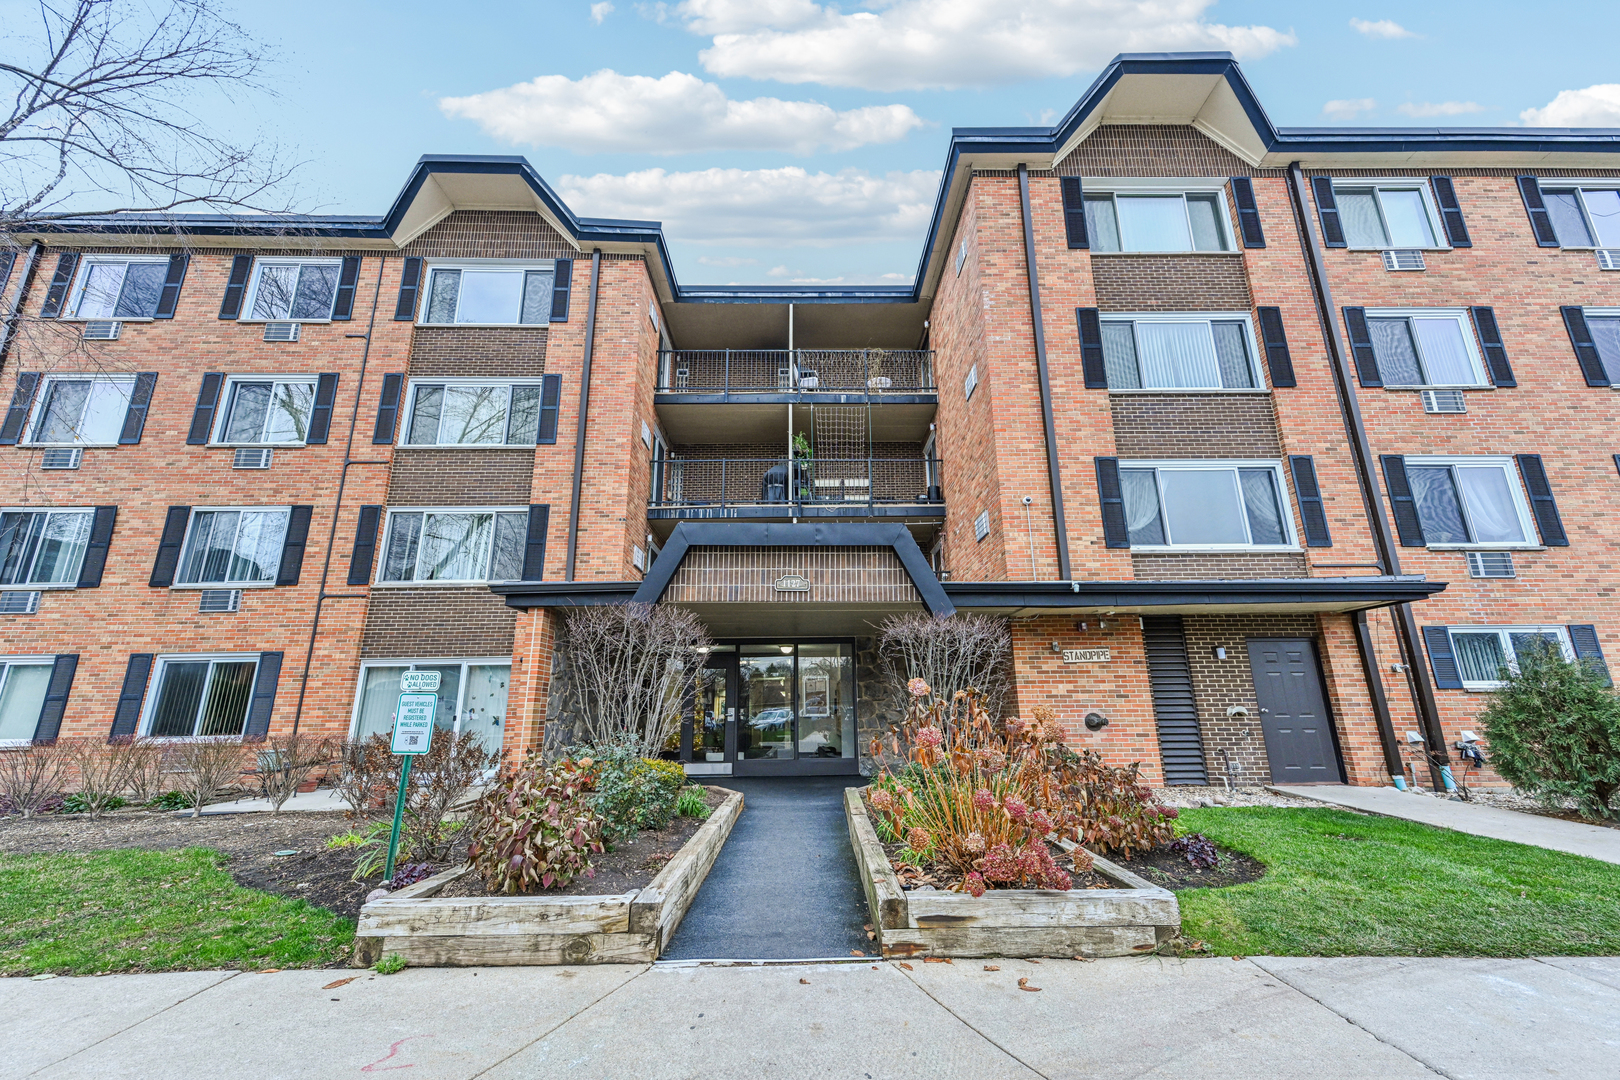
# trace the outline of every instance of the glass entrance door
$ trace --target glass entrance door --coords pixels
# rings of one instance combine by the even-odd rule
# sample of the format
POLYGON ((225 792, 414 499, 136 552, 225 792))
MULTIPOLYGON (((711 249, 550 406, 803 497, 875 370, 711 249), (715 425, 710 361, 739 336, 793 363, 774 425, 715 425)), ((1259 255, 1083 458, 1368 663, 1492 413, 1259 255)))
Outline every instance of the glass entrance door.
POLYGON ((736 659, 734 655, 712 656, 695 683, 688 760, 693 763, 709 766, 720 766, 733 760, 735 712, 736 659))
POLYGON ((794 696, 795 646, 788 645, 744 646, 739 649, 739 675, 738 756, 743 759, 792 760, 795 756, 795 705, 794 696))

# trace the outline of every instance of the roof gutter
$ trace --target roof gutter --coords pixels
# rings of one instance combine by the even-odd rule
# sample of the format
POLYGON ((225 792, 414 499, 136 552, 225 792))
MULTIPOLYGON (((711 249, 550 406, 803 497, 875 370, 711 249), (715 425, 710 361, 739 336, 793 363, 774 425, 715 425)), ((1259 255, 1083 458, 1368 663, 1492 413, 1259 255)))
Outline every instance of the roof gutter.
POLYGON ((1067 582, 1072 577, 1064 508, 1064 500, 1049 376, 1033 229, 1028 172, 1025 162, 1017 166, 1030 304, 1052 501, 1059 579, 1067 582))

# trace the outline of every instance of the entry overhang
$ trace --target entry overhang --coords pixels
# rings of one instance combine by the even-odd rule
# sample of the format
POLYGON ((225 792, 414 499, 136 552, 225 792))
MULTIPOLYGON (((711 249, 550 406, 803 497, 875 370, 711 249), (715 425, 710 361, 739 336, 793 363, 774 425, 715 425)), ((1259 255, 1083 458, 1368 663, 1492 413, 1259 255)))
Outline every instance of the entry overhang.
POLYGON ((1282 613, 1311 612, 1347 612, 1420 601, 1445 590, 1447 584, 1410 576, 1365 576, 1359 577, 1226 580, 1029 582, 948 582, 942 587, 957 609, 1015 616, 1075 613, 1209 613, 1242 611, 1282 613))

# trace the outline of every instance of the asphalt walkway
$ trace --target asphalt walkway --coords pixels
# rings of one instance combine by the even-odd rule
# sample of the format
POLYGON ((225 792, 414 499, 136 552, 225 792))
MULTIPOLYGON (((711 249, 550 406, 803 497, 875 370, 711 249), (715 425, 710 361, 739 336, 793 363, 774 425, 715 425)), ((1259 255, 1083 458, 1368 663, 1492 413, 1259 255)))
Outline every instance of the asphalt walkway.
POLYGON ((1432 825, 1470 834, 1542 847, 1620 864, 1620 830, 1543 816, 1398 790, 1392 787, 1359 787, 1328 785, 1292 785, 1268 790, 1291 796, 1432 825))
POLYGON ((0 981, 0 1077, 191 1079, 225 1075, 296 1080, 400 1071, 409 1080, 552 1077, 738 1080, 803 1077, 1065 1080, 1072 1078, 1334 1080, 1609 1078, 1620 1072, 1620 958, 1520 960, 1255 958, 1250 960, 1129 958, 1091 962, 1001 960, 944 964, 867 962, 728 967, 666 964, 557 968, 419 969, 384 978, 367 971, 305 970, 264 974, 216 972, 0 981))

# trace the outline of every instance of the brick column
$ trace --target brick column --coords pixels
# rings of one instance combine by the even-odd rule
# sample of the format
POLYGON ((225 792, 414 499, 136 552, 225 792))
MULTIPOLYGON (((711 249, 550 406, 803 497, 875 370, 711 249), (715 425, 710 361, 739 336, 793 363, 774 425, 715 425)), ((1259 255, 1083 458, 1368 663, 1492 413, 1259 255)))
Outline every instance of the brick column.
POLYGON ((559 617, 548 608, 531 608, 519 612, 515 626, 512 670, 508 690, 507 717, 502 749, 504 762, 509 765, 517 764, 528 751, 540 749, 543 744, 546 713, 552 678, 552 670, 559 617))
MULTIPOLYGON (((1386 786, 1390 783, 1371 700, 1356 642, 1353 616, 1340 613, 1324 613, 1319 616, 1322 667, 1326 694, 1334 717, 1348 784, 1386 786)), ((1386 696, 1391 688, 1386 681, 1386 696)))

